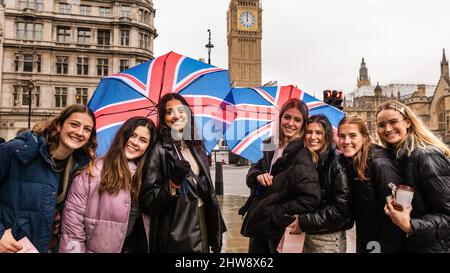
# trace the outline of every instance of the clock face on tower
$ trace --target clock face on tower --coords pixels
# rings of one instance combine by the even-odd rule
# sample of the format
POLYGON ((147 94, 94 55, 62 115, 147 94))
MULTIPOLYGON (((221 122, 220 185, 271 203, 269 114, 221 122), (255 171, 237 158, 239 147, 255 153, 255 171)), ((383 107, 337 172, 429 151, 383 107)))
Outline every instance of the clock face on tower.
POLYGON ((256 22, 256 18, 254 14, 252 12, 246 11, 242 13, 241 12, 240 19, 240 24, 245 27, 248 28, 249 28, 253 27, 256 22))

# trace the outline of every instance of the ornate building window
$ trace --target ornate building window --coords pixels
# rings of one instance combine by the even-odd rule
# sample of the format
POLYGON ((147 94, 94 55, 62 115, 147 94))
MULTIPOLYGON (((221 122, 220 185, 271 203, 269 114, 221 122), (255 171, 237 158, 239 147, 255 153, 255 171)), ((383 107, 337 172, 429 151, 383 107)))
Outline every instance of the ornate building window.
POLYGON ((121 59, 120 62, 120 71, 122 71, 128 69, 130 65, 129 64, 129 60, 125 60, 121 59))
POLYGON ((23 54, 23 72, 33 72, 33 54, 23 54))
POLYGON ((91 14, 91 6, 89 5, 80 5, 79 9, 80 15, 82 15, 87 16, 91 14))
POLYGON ((59 74, 68 74, 68 56, 56 56, 56 73, 59 74))
POLYGON ((71 5, 67 3, 59 3, 59 9, 60 13, 67 14, 71 14, 71 5))
POLYGON ((110 45, 110 30, 98 30, 97 37, 97 41, 98 45, 110 45))
POLYGON ((42 24, 38 23, 24 22, 17 22, 16 27, 16 39, 33 40, 42 40, 42 24))
POLYGON ((70 31, 70 27, 60 26, 58 26, 57 29, 57 41, 61 43, 70 43, 70 38, 71 34, 70 31))
POLYGON ((76 90, 75 99, 77 104, 82 104, 86 105, 87 104, 88 92, 88 88, 76 88, 76 90))
POLYGON ((85 57, 77 57, 77 75, 88 75, 89 65, 89 58, 85 57))
POLYGON ((111 14, 111 8, 109 7, 99 7, 99 15, 102 17, 109 17, 111 14))
POLYGON ((139 9, 138 14, 139 18, 139 22, 143 22, 149 24, 150 22, 150 12, 145 9, 139 9))
POLYGON ((41 55, 37 55, 30 53, 31 54, 23 53, 16 53, 14 59, 14 70, 17 72, 41 72, 41 55))
POLYGON ((97 59, 97 75, 100 76, 107 76, 108 74, 109 65, 108 64, 108 59, 97 59))
POLYGON ((67 105, 67 87, 55 87, 55 107, 66 107, 67 105))
POLYGON ((19 9, 22 10, 26 8, 34 9, 39 11, 42 10, 43 4, 43 0, 19 0, 19 9))
POLYGON ((438 126, 439 130, 445 130, 446 128, 445 111, 444 97, 443 99, 442 97, 437 104, 438 122, 438 126))
MULTIPOLYGON (((14 85, 13 88, 13 106, 28 106, 29 104, 29 91, 28 87, 20 85, 14 85)), ((32 91, 32 104, 34 101, 34 106, 39 107, 40 105, 40 86, 35 86, 33 90, 32 91)))
POLYGON ((87 28, 79 28, 78 31, 78 43, 81 44, 90 44, 91 34, 91 30, 87 28))
POLYGON ((131 7, 128 5, 122 5, 121 8, 121 16, 124 17, 130 17, 131 13, 131 7))
POLYGON ((129 42, 130 32, 129 30, 121 30, 121 46, 129 46, 129 42))
POLYGON ((13 88, 13 106, 18 106, 20 103, 20 93, 21 87, 16 85, 14 85, 13 88))
POLYGON ((139 33, 139 48, 145 49, 149 49, 148 48, 150 44, 150 34, 149 36, 148 32, 141 30, 139 33))

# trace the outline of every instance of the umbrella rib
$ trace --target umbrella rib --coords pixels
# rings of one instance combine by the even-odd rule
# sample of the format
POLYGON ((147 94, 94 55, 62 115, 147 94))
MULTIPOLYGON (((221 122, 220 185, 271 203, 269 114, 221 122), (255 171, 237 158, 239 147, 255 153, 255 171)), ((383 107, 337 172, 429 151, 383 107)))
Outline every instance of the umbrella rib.
POLYGON ((119 111, 111 113, 108 113, 102 114, 96 117, 97 118, 104 117, 102 116, 107 116, 111 115, 118 114, 126 113, 138 110, 143 110, 148 109, 150 112, 154 111, 155 108, 150 106, 150 107, 148 106, 146 107, 136 108, 129 110, 119 111), (152 108, 153 108, 153 110, 149 109, 152 108))

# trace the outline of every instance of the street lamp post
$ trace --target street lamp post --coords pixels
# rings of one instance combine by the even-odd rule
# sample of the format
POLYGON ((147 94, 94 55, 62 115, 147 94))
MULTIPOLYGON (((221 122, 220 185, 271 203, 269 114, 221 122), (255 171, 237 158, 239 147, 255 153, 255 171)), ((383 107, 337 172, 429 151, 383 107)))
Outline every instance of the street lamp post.
POLYGON ((214 46, 211 42, 211 31, 212 30, 208 29, 209 37, 208 44, 205 45, 205 46, 208 50, 208 64, 211 64, 211 57, 210 59, 211 50, 214 46))
POLYGON ((32 90, 34 89, 35 85, 34 81, 31 80, 27 82, 28 92, 29 90, 28 95, 29 100, 28 103, 28 128, 30 131, 31 125, 31 114, 32 96, 32 90))

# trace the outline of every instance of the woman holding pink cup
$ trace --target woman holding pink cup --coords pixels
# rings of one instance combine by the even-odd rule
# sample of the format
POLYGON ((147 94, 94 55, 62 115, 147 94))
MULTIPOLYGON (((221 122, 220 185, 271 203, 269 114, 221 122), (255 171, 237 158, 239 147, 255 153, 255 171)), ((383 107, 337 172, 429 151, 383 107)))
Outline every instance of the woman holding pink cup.
POLYGON ((385 207, 385 212, 397 226, 403 230, 408 238, 407 243, 407 250, 411 252, 450 252, 450 149, 423 124, 410 108, 397 101, 388 101, 380 106, 376 112, 377 132, 379 138, 385 147, 393 150, 396 154, 395 161, 401 173, 404 184, 395 190, 395 199, 389 198, 385 207), (415 189, 411 206, 407 203, 411 197, 411 188, 415 189))

